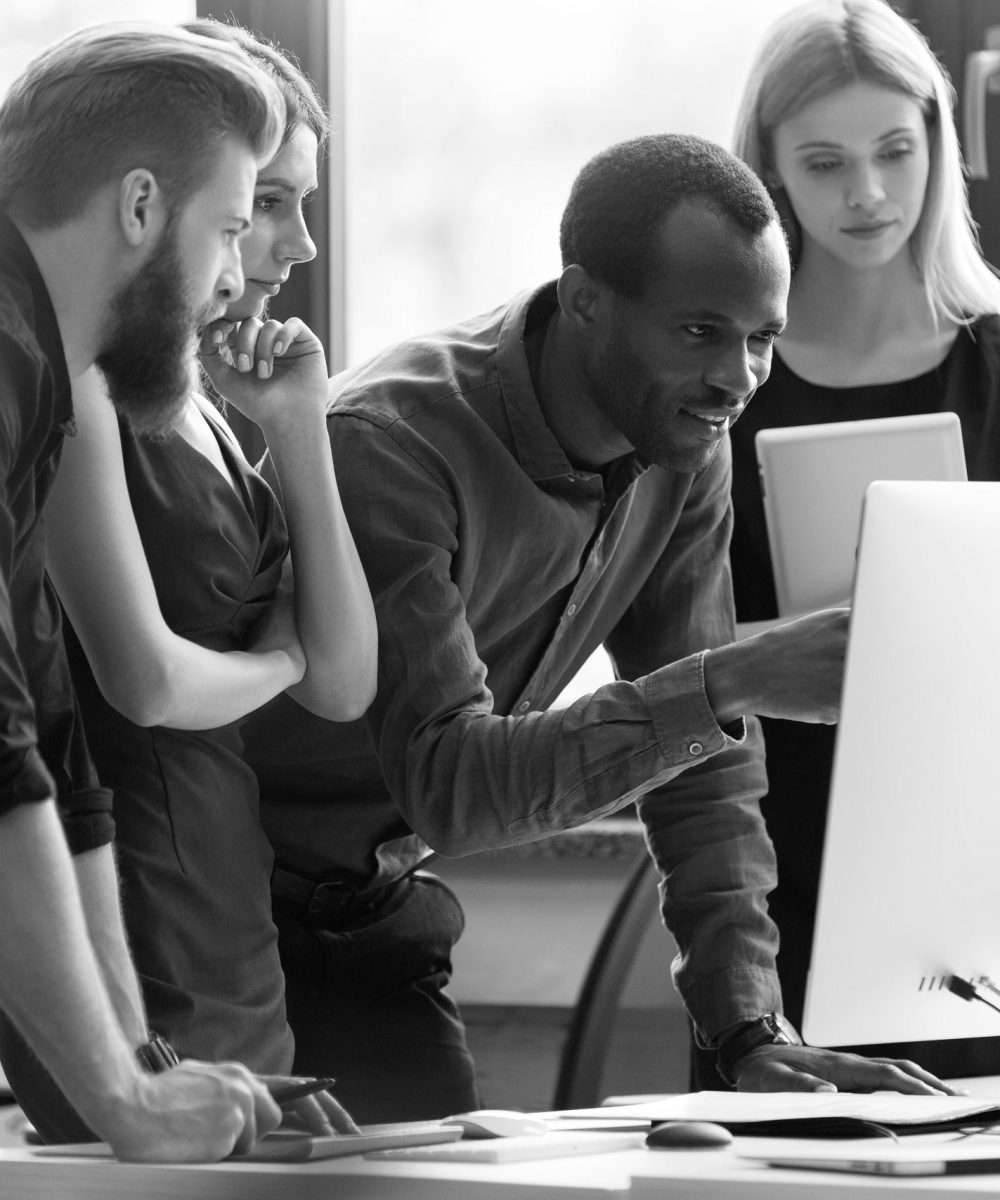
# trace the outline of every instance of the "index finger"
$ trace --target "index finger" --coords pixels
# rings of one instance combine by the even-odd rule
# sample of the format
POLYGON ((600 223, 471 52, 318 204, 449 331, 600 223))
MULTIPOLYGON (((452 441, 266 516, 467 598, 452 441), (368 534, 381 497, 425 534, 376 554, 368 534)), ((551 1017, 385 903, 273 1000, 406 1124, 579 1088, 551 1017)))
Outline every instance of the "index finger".
POLYGON ((328 1121, 339 1134, 356 1134, 362 1131, 347 1111, 330 1092, 324 1091, 317 1094, 315 1098, 317 1102, 323 1110, 328 1121))

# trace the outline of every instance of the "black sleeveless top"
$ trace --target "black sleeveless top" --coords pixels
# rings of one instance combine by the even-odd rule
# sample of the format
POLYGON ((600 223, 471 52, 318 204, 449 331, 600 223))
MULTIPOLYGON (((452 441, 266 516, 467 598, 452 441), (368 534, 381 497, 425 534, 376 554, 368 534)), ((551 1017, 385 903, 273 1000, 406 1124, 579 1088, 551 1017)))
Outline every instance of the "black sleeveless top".
MULTIPOLYGON (((185 1054, 211 1060, 234 1058, 261 1072, 289 1070, 293 1043, 285 1020, 283 988, 269 901, 271 851, 259 825, 257 780, 245 761, 237 724, 206 731, 138 727, 110 706, 99 691, 79 642, 70 629, 67 635, 71 664, 92 752, 101 780, 113 789, 126 922, 153 1028, 185 1054)), ((163 615, 174 632, 215 651, 238 650, 275 592, 287 546, 285 523, 274 493, 244 459, 222 418, 206 413, 236 486, 177 432, 157 441, 139 437, 123 424, 121 437, 129 494, 163 615)))

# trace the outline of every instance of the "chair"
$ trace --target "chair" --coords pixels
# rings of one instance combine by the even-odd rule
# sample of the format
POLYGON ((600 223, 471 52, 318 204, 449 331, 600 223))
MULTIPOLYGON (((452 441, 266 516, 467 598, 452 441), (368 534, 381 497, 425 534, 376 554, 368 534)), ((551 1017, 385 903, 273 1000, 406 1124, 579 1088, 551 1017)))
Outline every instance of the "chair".
POLYGON ((626 884, 602 934, 585 977, 562 1052, 553 1105, 557 1109, 597 1106, 610 1093, 687 1092, 689 1073, 689 1038, 686 1014, 669 976, 669 964, 675 950, 660 918, 656 869, 650 856, 643 852, 626 884))

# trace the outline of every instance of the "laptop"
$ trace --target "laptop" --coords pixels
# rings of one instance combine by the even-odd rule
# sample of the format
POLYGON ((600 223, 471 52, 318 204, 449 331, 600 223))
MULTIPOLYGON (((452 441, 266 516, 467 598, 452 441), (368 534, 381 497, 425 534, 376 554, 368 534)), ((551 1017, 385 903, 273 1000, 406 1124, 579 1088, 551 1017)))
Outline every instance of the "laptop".
POLYGON ((862 502, 867 485, 875 479, 924 480, 966 480, 966 468, 959 417, 953 412, 775 428, 758 431, 755 440, 779 613, 783 617, 843 603, 851 593, 862 502))
POLYGON ((1000 982, 1000 760, 996 751, 1000 688, 1000 482, 882 482, 871 483, 866 494, 820 879, 817 914, 802 1029, 808 1043, 830 1046, 1000 1035, 1000 1011, 950 992, 950 976, 1000 982))
POLYGON ((989 1134, 957 1141, 953 1136, 895 1144, 872 1138, 848 1143, 833 1141, 802 1143, 796 1146, 775 1144, 759 1148, 748 1147, 740 1151, 740 1157, 780 1167, 802 1170, 822 1170, 874 1175, 912 1177, 972 1174, 1000 1174, 1000 1139, 989 1134))

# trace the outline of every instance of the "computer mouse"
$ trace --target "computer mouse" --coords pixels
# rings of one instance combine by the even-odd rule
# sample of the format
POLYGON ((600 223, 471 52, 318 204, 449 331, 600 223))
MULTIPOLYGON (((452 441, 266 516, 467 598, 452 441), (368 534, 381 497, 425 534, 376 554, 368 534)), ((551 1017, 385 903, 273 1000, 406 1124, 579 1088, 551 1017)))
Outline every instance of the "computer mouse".
POLYGON ((723 1126, 707 1121, 672 1121, 655 1125, 646 1136, 646 1145, 655 1149, 703 1149, 720 1148, 729 1144, 733 1141, 732 1134, 723 1126))
POLYGON ((447 1116, 444 1123, 461 1125, 465 1138, 494 1138, 529 1135, 539 1135, 547 1133, 547 1126, 544 1121, 515 1111, 488 1109, 447 1116))

